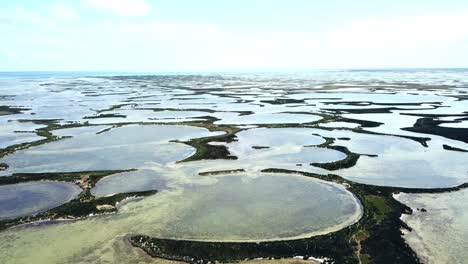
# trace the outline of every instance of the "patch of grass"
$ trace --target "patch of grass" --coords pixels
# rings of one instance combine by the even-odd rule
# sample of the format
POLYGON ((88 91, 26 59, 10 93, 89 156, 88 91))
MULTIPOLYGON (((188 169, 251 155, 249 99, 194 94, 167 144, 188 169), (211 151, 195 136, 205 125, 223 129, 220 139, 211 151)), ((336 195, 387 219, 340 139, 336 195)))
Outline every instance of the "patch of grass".
POLYGON ((0 177, 0 185, 4 185, 35 181, 49 180, 50 181, 75 182, 82 179, 84 177, 88 177, 88 184, 93 187, 97 181, 106 176, 118 173, 130 171, 132 170, 110 170, 108 171, 93 171, 71 172, 47 173, 15 173, 10 176, 6 177, 0 177))
POLYGON ((223 131, 226 133, 222 135, 200 138, 196 138, 188 141, 180 142, 191 146, 196 148, 196 153, 193 155, 179 162, 184 162, 200 160, 213 159, 237 159, 237 157, 230 154, 226 146, 220 145, 212 145, 208 143, 213 142, 223 142, 227 143, 235 141, 236 139, 235 133, 239 132, 240 129, 232 127, 213 127, 209 125, 205 127, 211 131, 223 131))
POLYGON ((20 112, 30 110, 32 109, 26 108, 17 107, 7 106, 0 106, 0 115, 8 115, 22 113, 20 112))
POLYGON ((349 168, 355 165, 360 157, 360 155, 350 151, 348 148, 341 146, 332 146, 328 145, 327 148, 335 150, 342 152, 346 154, 346 158, 345 159, 332 162, 322 163, 311 163, 310 165, 317 167, 318 167, 329 170, 337 170, 345 168, 349 168))
POLYGON ((369 232, 366 230, 361 230, 357 232, 354 236, 355 239, 359 241, 366 240, 369 236, 369 232))
POLYGON ((108 114, 101 114, 94 116, 85 116, 84 119, 91 119, 108 118, 126 118, 126 115, 118 114, 114 113, 110 113, 108 114))
POLYGON ((361 264, 367 264, 372 263, 370 259, 369 255, 365 254, 361 254, 360 253, 359 258, 361 262, 361 264))
POLYGON ((374 216, 377 223, 378 224, 382 222, 387 216, 389 214, 393 212, 393 211, 386 198, 382 196, 372 195, 366 195, 363 200, 364 206, 369 206, 375 209, 375 213, 374 216))

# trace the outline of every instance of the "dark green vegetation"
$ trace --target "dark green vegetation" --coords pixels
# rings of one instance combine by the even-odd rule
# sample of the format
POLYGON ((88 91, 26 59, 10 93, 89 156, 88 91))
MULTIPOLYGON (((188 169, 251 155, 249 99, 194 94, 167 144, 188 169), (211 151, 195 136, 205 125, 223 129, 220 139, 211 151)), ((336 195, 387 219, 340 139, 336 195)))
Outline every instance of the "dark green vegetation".
POLYGON ((20 112, 30 110, 29 108, 14 107, 10 106, 6 106, 0 105, 0 116, 3 115, 8 115, 22 113, 20 112))
POLYGON ((101 114, 94 116, 87 116, 83 118, 85 119, 90 119, 107 118, 126 118, 126 115, 119 114, 115 114, 114 113, 110 114, 101 114))
MULTIPOLYGON (((342 263, 418 263, 419 259, 403 240, 400 229, 409 227, 399 220, 402 213, 409 214, 411 209, 393 199, 392 194, 398 192, 408 192, 419 193, 452 191, 468 187, 467 184, 452 188, 428 189, 410 189, 375 186, 355 183, 334 175, 322 175, 277 169, 269 169, 262 172, 299 173, 305 176, 343 184, 360 199, 365 213, 359 222, 334 233, 299 240, 253 243, 203 242, 172 240, 152 238, 143 235, 134 236, 130 240, 133 245, 140 247, 153 256, 190 262, 225 261, 234 261, 256 257, 273 258, 290 257, 299 255, 329 258, 329 262, 342 263)), ((97 198, 91 195, 90 190, 100 178, 122 171, 96 171, 94 172, 17 174, 0 178, 0 185, 43 180, 73 182, 81 186, 83 191, 78 198, 46 212, 32 216, 0 222, 0 230, 12 226, 44 219, 72 219, 97 214, 117 211, 116 204, 128 197, 153 195, 156 191, 117 194, 109 197, 97 198)), ((194 122, 178 122, 171 125, 189 125, 207 128, 211 131, 224 131, 223 135, 194 139, 182 142, 196 148, 196 154, 180 162, 208 159, 235 159, 224 145, 211 145, 210 142, 219 142, 228 143, 236 140, 235 134, 242 130, 233 126, 214 125, 216 119, 210 116, 203 116, 204 121, 194 122)), ((38 129, 36 133, 45 139, 17 145, 0 150, 0 157, 18 150, 64 138, 52 135, 53 129, 83 126, 88 124, 79 124, 59 125, 57 120, 22 120, 46 125, 46 127, 38 129)), ((304 124, 285 124, 259 125, 259 127, 316 127, 325 122, 346 122, 358 124, 362 127, 356 129, 340 128, 359 133, 366 133, 380 135, 384 134, 367 131, 361 128, 379 126, 383 123, 355 119, 343 118, 336 114, 332 115, 308 113, 323 116, 322 120, 304 124)), ((310 165, 330 170, 353 167, 362 154, 354 153, 345 147, 332 145, 335 139, 325 138, 326 142, 318 146, 334 149, 345 153, 348 157, 339 161, 327 163, 314 163, 310 165)), ((430 134, 447 133, 440 130, 446 128, 438 127, 437 121, 432 120, 414 128, 430 134)), ((360 109, 361 113, 386 112, 401 108, 360 109)), ((241 172, 244 170, 231 170, 227 171, 203 172, 199 175, 210 175, 241 172)), ((299 101, 284 101, 288 98, 262 102, 272 104, 303 103, 299 101)), ((103 114, 99 114, 88 118, 126 117, 118 114, 103 114)), ((403 136, 425 145, 429 138, 403 136)), ((129 123, 116 124, 120 126, 130 124, 169 124, 163 123, 129 123)), ((453 147, 444 146, 446 150, 464 151, 453 147)), ((126 104, 111 106, 108 110, 114 110, 126 104)), ((0 164, 0 170, 9 168, 7 164, 0 164)), ((161 108, 153 111, 174 110, 161 108)), ((253 146, 253 148, 265 148, 262 146, 253 146)), ((189 109, 176 109, 183 112, 189 109)), ((252 114, 246 111, 241 114, 252 114)), ((212 113, 216 111, 204 111, 212 113)))
POLYGON ((45 173, 16 173, 10 176, 0 177, 0 185, 14 184, 19 183, 34 181, 39 181, 44 180, 55 181, 70 182, 78 184, 84 189, 86 188, 90 188, 96 184, 103 177, 118 173, 130 171, 132 170, 118 170, 116 171, 96 171, 74 172, 45 173))
MULTIPOLYGON (((394 136, 409 139, 415 141, 419 143, 423 146, 427 147, 427 141, 432 140, 427 137, 421 137, 402 135, 397 135, 382 133, 375 132, 363 129, 364 128, 368 128, 377 127, 383 124, 378 122, 363 120, 356 119, 346 118, 336 115, 330 116, 321 114, 325 118, 319 122, 318 126, 319 125, 324 122, 342 122, 359 124, 360 127, 350 129, 348 128, 339 128, 337 129, 341 129, 348 130, 358 133, 362 133, 376 135, 394 136)), ((322 127, 319 129, 328 130, 333 130, 337 128, 322 127)))
POLYGON ((361 106, 369 106, 373 105, 382 106, 420 106, 424 104, 432 104, 430 105, 436 104, 438 105, 442 103, 440 102, 431 102, 417 103, 419 102, 411 103, 399 103, 395 102, 391 103, 378 103, 370 101, 334 101, 330 102, 322 102, 323 104, 328 105, 340 105, 361 106))
POLYGON ((237 159, 237 157, 230 154, 226 146, 222 145, 213 145, 209 142, 221 142, 228 143, 232 142, 236 140, 235 134, 241 130, 235 127, 223 126, 216 126, 212 124, 208 124, 204 126, 211 131, 221 131, 225 132, 225 134, 217 136, 208 137, 192 139, 188 141, 180 142, 191 146, 196 148, 196 153, 193 155, 179 162, 185 162, 198 160, 213 159, 237 159))
POLYGON ((120 108, 124 106, 137 106, 137 104, 129 103, 121 103, 123 104, 118 104, 110 106, 109 108, 97 110, 96 112, 99 113, 108 111, 112 111, 120 108))
POLYGON ((64 125, 57 124, 61 120, 53 119, 39 119, 37 120, 17 120, 20 122, 31 122, 36 124, 45 125, 45 127, 40 128, 36 130, 36 134, 45 138, 40 140, 26 143, 18 144, 9 146, 0 150, 0 158, 4 157, 4 156, 20 150, 47 143, 61 139, 67 137, 61 137, 53 135, 51 131, 56 129, 78 127, 88 125, 86 124, 73 123, 64 125))
POLYGON ((464 143, 468 143, 468 128, 460 128, 442 127, 438 124, 445 123, 450 123, 446 121, 439 121, 432 118, 421 118, 416 121, 413 127, 401 128, 404 130, 420 133, 438 135, 447 138, 464 142, 464 143))
POLYGON ((463 152, 468 152, 468 150, 463 149, 454 147, 444 144, 443 147, 446 150, 454 151, 463 152))
POLYGON ((337 109, 329 108, 325 109, 325 107, 323 110, 335 112, 341 114, 347 114, 345 113, 352 114, 362 114, 375 113, 373 114, 380 113, 392 113, 392 111, 399 111, 406 110, 404 111, 415 110, 431 110, 437 108, 436 106, 432 106, 434 107, 427 108, 423 108, 413 109, 409 108, 391 107, 368 108, 353 108, 345 109, 341 108, 337 109))
POLYGON ((349 150, 348 148, 341 146, 327 146, 327 148, 336 150, 344 153, 347 155, 345 159, 332 162, 324 163, 313 163, 309 164, 311 165, 325 169, 330 170, 336 170, 345 168, 349 168, 355 165, 359 159, 360 155, 350 151, 349 150))
POLYGON ((268 146, 252 146, 253 149, 267 149, 271 147, 268 146))
POLYGON ((41 220, 70 219, 105 213, 108 213, 117 211, 116 204, 129 197, 153 195, 157 191, 149 191, 117 194, 107 197, 95 198, 90 191, 101 178, 117 173, 124 172, 130 170, 122 170, 120 171, 91 171, 81 172, 59 173, 27 173, 15 174, 5 177, 0 177, 0 185, 4 185, 11 184, 44 180, 71 182, 80 186, 83 190, 77 198, 57 207, 36 215, 7 220, 0 221, 0 230, 20 224, 28 223, 41 220))
POLYGON ((409 246, 405 243, 402 237, 401 228, 409 228, 400 219, 401 214, 411 214, 412 210, 394 199, 392 195, 398 192, 441 192, 457 190, 468 187, 466 184, 451 188, 431 189, 419 189, 384 187, 355 183, 335 175, 324 175, 279 169, 266 169, 261 172, 276 173, 297 173, 307 177, 311 177, 343 184, 361 200, 365 212, 359 222, 334 233, 302 239, 287 241, 261 242, 256 243, 252 242, 245 243, 233 242, 208 242, 152 238, 144 235, 136 235, 130 238, 130 242, 135 246, 140 247, 151 256, 194 263, 204 263, 217 261, 229 262, 255 258, 286 258, 296 256, 302 256, 327 257, 326 263, 420 263, 419 259, 409 246))
POLYGON ((266 103, 275 105, 282 104, 292 104, 305 103, 305 100, 292 99, 288 98, 277 98, 279 99, 271 100, 263 100, 259 101, 262 103, 266 103))
POLYGON ((360 128, 359 128, 352 129, 353 132, 360 133, 378 135, 392 136, 399 137, 409 139, 419 143, 423 146, 426 147, 428 147, 427 142, 431 140, 431 138, 423 137, 419 137, 403 135, 396 135, 383 133, 379 133, 370 131, 364 130, 360 128))
POLYGON ((384 124, 383 123, 371 121, 355 119, 341 117, 337 117, 336 120, 337 122, 356 123, 360 125, 362 127, 370 127, 368 128, 377 127, 384 124))
POLYGON ((225 170, 215 171, 203 172, 197 173, 201 176, 216 175, 220 174, 224 174, 241 173, 246 171, 243 169, 235 169, 233 170, 225 170))
MULTIPOLYGON (((336 170, 345 168, 349 168, 355 165, 361 155, 350 151, 349 149, 343 146, 338 146, 332 145, 336 139, 328 137, 323 137, 326 141, 323 143, 317 146, 318 147, 323 147, 335 150, 342 152, 346 154, 346 158, 345 159, 332 162, 324 163, 311 163, 310 165, 317 167, 318 167, 329 170, 336 170)), ((319 136, 321 135, 316 135, 319 136)))

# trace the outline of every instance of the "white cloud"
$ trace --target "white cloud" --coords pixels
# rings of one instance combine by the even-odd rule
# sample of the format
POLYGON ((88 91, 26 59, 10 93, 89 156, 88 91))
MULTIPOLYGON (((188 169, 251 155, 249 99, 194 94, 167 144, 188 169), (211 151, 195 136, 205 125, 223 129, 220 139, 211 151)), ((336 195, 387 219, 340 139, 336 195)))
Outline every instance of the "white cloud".
POLYGON ((84 3, 87 5, 100 10, 105 11, 111 12, 119 15, 128 16, 145 16, 149 14, 151 9, 149 5, 146 1, 142 0, 84 0, 84 3))

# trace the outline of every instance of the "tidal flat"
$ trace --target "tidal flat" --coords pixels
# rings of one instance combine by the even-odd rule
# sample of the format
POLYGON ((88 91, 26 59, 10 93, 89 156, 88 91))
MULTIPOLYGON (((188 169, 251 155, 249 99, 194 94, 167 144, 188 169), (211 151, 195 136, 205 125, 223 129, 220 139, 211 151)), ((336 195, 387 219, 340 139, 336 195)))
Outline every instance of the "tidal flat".
POLYGON ((290 261, 294 258, 322 263, 462 263, 466 257, 463 249, 468 242, 465 205, 468 182, 468 136, 466 132, 468 71, 410 71, 324 71, 290 74, 226 74, 100 76, 91 74, 68 76, 0 76, 0 263, 81 263, 252 262, 290 261))

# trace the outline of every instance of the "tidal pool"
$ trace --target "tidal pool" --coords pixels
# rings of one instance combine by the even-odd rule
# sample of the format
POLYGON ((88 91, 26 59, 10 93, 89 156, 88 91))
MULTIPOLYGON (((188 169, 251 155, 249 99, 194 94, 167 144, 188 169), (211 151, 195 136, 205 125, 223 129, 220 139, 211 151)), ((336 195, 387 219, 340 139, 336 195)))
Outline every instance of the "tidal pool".
POLYGON ((404 237, 406 241, 426 263, 465 263, 468 258, 468 242, 466 238, 468 237, 468 188, 460 191, 436 194, 412 194, 402 193, 394 197, 399 201, 407 205, 413 209, 413 215, 403 215, 402 219, 413 229, 411 232, 405 231, 404 237), (424 212, 417 209, 423 208, 428 211, 424 212))
POLYGON ((77 197, 81 190, 77 185, 68 183, 43 181, 45 182, 32 182, 0 186, 0 220, 9 219, 36 214, 51 209, 67 202, 77 197))
POLYGON ((68 171, 107 170, 127 169, 138 168, 149 162, 163 164, 179 161, 195 153, 195 149, 185 144, 169 142, 171 140, 185 140, 219 134, 210 132, 204 128, 184 126, 168 126, 146 125, 140 126, 132 125, 112 129, 101 134, 85 133, 75 137, 65 139, 19 151, 0 159, 0 161, 11 166, 8 170, 0 172, 0 176, 18 172, 49 172, 68 171))

